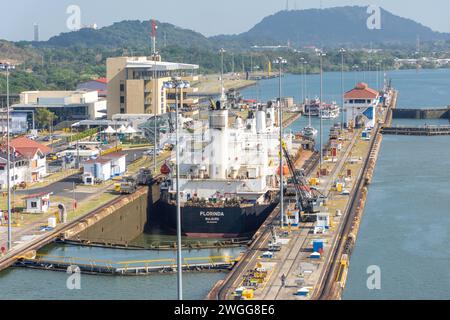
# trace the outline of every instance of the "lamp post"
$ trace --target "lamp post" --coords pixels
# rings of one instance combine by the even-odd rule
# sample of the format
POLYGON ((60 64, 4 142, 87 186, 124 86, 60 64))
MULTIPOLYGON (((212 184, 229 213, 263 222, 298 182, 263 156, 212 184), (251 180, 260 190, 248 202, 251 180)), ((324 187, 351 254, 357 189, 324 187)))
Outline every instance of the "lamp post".
POLYGON ((304 90, 304 102, 306 101, 307 97, 307 90, 306 73, 306 69, 308 62, 305 60, 303 63, 304 66, 303 71, 304 90))
POLYGON ((180 173, 179 150, 179 133, 178 122, 179 110, 178 89, 180 89, 180 98, 183 93, 183 88, 189 88, 190 86, 189 82, 181 80, 181 77, 173 77, 172 80, 164 83, 164 87, 168 89, 175 89, 175 96, 176 104, 175 113, 176 121, 175 125, 176 139, 176 195, 177 217, 177 281, 178 285, 177 287, 178 299, 183 300, 182 278, 182 266, 181 237, 181 209, 180 198, 179 177, 180 173))
POLYGON ((361 61, 363 65, 362 72, 363 70, 363 82, 366 82, 366 69, 367 61, 361 61))
POLYGON ((376 79, 377 87, 377 91, 379 91, 379 84, 380 76, 379 78, 380 63, 378 62, 375 63, 376 67, 376 79))
POLYGON ((320 128, 320 137, 319 141, 320 147, 320 154, 319 173, 319 177, 321 176, 323 157, 323 149, 322 151, 323 145, 323 123, 322 114, 323 94, 323 57, 325 57, 326 53, 319 51, 318 56, 319 54, 320 60, 320 101, 319 108, 320 128))
POLYGON ((302 103, 303 103, 305 99, 304 84, 304 70, 305 66, 304 63, 305 59, 302 57, 300 57, 300 61, 301 71, 301 82, 300 80, 301 88, 301 99, 302 103))
POLYGON ((6 74, 6 80, 7 102, 7 133, 6 131, 7 137, 7 200, 8 222, 8 235, 7 242, 8 250, 12 250, 12 237, 11 214, 11 187, 10 166, 11 162, 10 153, 10 116, 9 81, 9 72, 15 69, 15 66, 8 63, 0 63, 0 70, 4 70, 6 74))
POLYGON ((225 100, 225 96, 224 79, 224 53, 226 52, 225 49, 221 48, 219 51, 219 52, 221 55, 221 96, 220 100, 223 101, 225 100))
POLYGON ((282 65, 287 63, 287 61, 281 57, 279 57, 274 60, 274 64, 279 64, 279 96, 278 100, 279 104, 279 124, 280 130, 279 134, 280 146, 280 160, 279 158, 280 166, 280 198, 281 228, 283 227, 284 215, 284 186, 283 157, 283 125, 282 102, 281 103, 282 96, 282 65))
POLYGON ((157 167, 157 156, 156 147, 157 139, 157 135, 156 130, 157 132, 157 126, 156 122, 157 118, 157 106, 158 106, 160 102, 159 103, 157 88, 158 88, 156 76, 157 72, 156 71, 156 52, 154 52, 153 55, 153 75, 154 89, 155 91, 153 97, 156 99, 153 101, 154 109, 154 151, 153 153, 154 171, 156 175, 157 167))
POLYGON ((344 80, 344 55, 346 51, 344 48, 342 48, 338 51, 341 53, 341 91, 342 97, 341 118, 341 132, 343 132, 344 122, 344 80))

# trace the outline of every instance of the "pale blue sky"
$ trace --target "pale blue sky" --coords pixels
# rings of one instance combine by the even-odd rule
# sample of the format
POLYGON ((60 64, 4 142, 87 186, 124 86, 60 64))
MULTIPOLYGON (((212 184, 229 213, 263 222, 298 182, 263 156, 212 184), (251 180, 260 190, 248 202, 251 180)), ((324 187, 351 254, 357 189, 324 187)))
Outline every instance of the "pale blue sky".
MULTIPOLYGON (((153 18, 197 31, 207 35, 240 33, 246 31, 266 16, 286 8, 286 0, 135 0, 2 0, 2 6, 7 12, 2 14, 0 21, 0 39, 15 40, 33 40, 33 24, 38 23, 40 27, 40 37, 42 41, 61 32, 67 32, 66 21, 68 17, 66 10, 68 6, 74 4, 80 6, 82 24, 89 24, 96 23, 101 27, 126 19, 133 19, 146 20, 153 18)), ((450 1, 446 0, 335 0, 289 0, 291 9, 319 8, 321 2, 323 7, 328 7, 350 5, 379 5, 395 14, 415 20, 438 31, 445 32, 450 32, 450 20, 447 16, 450 9, 450 1)))

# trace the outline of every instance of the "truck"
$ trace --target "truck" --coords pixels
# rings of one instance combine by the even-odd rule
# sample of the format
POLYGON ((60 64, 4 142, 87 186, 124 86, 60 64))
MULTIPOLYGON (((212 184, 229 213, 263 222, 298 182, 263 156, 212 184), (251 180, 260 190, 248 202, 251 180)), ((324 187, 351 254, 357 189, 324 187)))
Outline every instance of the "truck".
POLYGON ((123 194, 131 194, 137 191, 137 182, 135 177, 129 176, 123 178, 120 184, 120 193, 123 194))
POLYGON ((151 169, 147 168, 140 168, 139 172, 137 176, 137 184, 140 185, 150 185, 153 181, 153 174, 151 169))

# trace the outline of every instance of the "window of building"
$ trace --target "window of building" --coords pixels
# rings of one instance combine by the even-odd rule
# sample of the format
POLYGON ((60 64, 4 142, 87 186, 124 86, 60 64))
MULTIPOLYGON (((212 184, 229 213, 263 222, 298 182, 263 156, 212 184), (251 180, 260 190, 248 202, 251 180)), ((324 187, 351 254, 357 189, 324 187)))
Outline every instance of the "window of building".
POLYGON ((126 97, 122 96, 120 98, 120 103, 125 103, 125 98, 126 97))
POLYGON ((125 85, 124 84, 120 84, 120 91, 123 92, 125 91, 125 85))
POLYGON ((36 201, 32 201, 31 204, 31 208, 37 208, 37 202, 36 201))

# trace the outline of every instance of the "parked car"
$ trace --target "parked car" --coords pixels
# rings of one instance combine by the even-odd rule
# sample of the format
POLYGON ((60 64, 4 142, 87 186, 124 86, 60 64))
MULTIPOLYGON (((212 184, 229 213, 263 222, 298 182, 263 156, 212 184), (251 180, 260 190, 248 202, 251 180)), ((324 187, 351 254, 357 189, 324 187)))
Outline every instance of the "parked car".
MULTIPOLYGON (((154 149, 152 148, 150 149, 145 151, 143 154, 148 156, 152 156, 154 153, 154 149)), ((163 152, 159 149, 160 148, 156 149, 156 155, 158 156, 163 152)))

